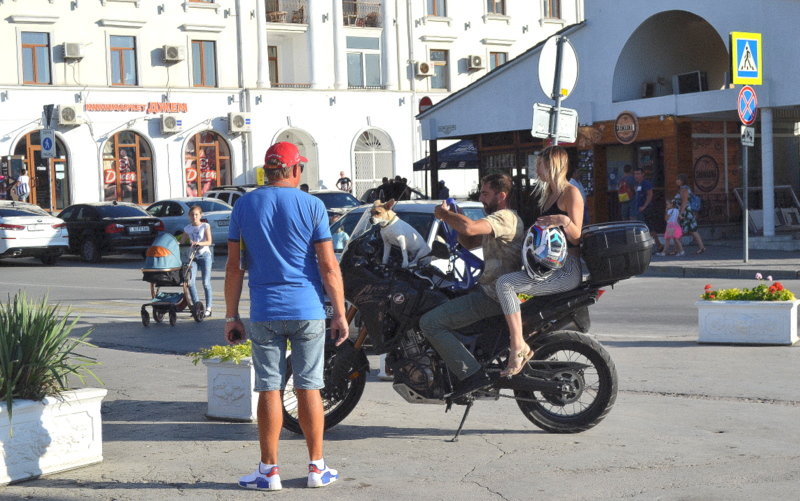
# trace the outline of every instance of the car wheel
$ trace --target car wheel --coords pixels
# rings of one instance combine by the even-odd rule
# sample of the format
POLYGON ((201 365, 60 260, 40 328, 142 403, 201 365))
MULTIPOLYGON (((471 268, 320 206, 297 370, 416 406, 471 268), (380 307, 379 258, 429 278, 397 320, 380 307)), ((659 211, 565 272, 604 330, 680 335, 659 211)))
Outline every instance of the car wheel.
POLYGON ((60 257, 56 254, 48 254, 40 257, 40 261, 45 265, 50 266, 52 266, 56 264, 59 258, 60 257))
POLYGON ((80 255, 83 261, 92 263, 96 263, 100 261, 101 255, 99 247, 95 240, 91 238, 86 238, 81 244, 80 251, 80 255))

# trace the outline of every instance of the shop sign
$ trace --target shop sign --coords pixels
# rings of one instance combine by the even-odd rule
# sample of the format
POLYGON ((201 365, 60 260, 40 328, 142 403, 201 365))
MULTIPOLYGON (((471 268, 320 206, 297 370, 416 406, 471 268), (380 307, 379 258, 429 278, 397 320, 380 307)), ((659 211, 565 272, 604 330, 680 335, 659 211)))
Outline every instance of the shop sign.
POLYGON ((614 129, 615 135, 618 141, 623 144, 630 144, 634 142, 638 134, 639 126, 638 119, 634 113, 628 111, 620 113, 614 124, 614 129))
POLYGON ((188 112, 188 103, 150 102, 146 104, 137 104, 115 103, 108 104, 100 103, 88 103, 84 105, 85 112, 145 112, 149 114, 170 113, 184 113, 188 112))
POLYGON ((696 160, 693 167, 695 184, 699 191, 706 193, 711 192, 718 186, 720 174, 718 163, 714 158, 708 155, 703 155, 696 160))

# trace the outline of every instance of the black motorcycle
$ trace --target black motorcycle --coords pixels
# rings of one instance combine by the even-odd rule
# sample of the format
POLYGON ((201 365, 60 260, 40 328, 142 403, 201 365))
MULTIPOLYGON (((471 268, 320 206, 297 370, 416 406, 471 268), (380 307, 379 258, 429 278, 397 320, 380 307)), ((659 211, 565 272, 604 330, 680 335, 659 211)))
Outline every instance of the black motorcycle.
MULTIPOLYGON (((368 337, 375 353, 387 353, 386 364, 393 375, 393 387, 408 403, 445 404, 448 411, 454 403, 467 407, 453 440, 457 440, 474 400, 497 400, 501 397, 514 398, 525 417, 545 431, 557 433, 576 433, 592 428, 606 416, 615 402, 618 384, 615 366, 606 350, 587 334, 590 326, 588 307, 596 302, 603 293, 602 286, 612 284, 617 280, 584 282, 577 289, 564 293, 530 299, 521 305, 523 329, 534 356, 521 372, 510 378, 500 377, 500 371, 506 367, 509 355, 507 326, 503 316, 488 318, 462 329, 459 338, 482 365, 492 380, 492 385, 455 400, 448 398, 457 381, 419 330, 419 319, 423 314, 465 292, 453 286, 453 277, 431 266, 414 269, 399 268, 399 255, 393 256, 388 266, 381 264, 383 245, 377 227, 350 241, 341 261, 346 299, 350 305, 346 319, 359 325, 358 335, 337 348, 330 342, 325 349, 324 388, 321 392, 325 411, 325 429, 332 427, 349 415, 361 398, 370 368, 364 349, 368 337)), ((289 363, 289 384, 283 393, 284 427, 301 434, 297 413, 297 402, 291 383, 291 367, 289 363)), ((646 269, 653 241, 646 233, 646 269)))

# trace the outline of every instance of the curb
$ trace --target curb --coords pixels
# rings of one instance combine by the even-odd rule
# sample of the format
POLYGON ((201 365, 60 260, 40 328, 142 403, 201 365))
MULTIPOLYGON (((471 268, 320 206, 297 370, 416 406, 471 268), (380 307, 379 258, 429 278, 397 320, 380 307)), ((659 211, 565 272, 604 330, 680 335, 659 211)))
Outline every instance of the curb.
POLYGON ((703 267, 687 267, 675 265, 654 266, 651 264, 642 276, 663 277, 692 278, 713 278, 736 279, 745 279, 754 278, 756 271, 765 276, 772 276, 774 280, 792 280, 800 278, 800 271, 794 270, 783 270, 756 268, 725 268, 703 267))

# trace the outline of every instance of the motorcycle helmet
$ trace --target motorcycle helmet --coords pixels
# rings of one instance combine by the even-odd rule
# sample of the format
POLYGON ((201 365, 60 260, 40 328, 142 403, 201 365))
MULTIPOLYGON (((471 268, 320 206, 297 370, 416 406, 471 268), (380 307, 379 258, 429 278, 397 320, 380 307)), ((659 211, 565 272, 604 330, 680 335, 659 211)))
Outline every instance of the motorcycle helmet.
POLYGON ((563 232, 559 227, 543 228, 534 224, 530 227, 525 236, 522 249, 522 260, 526 271, 531 278, 542 278, 563 266, 567 256, 567 241, 563 232))

